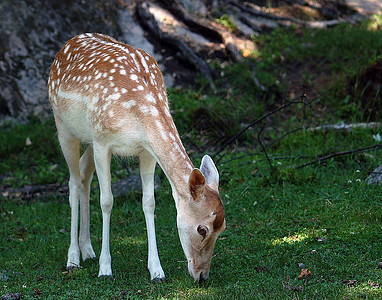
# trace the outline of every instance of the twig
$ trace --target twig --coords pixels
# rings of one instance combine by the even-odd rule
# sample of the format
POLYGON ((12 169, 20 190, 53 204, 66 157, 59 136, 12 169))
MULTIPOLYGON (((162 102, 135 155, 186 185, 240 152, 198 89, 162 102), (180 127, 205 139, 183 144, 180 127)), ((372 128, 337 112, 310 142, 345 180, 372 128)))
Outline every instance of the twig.
POLYGON ((334 157, 338 156, 351 154, 360 152, 376 148, 381 147, 382 147, 382 144, 377 144, 375 145, 363 148, 356 149, 342 152, 338 152, 322 157, 315 159, 315 160, 308 163, 303 164, 299 166, 295 167, 295 169, 303 168, 310 165, 327 160, 334 157))
POLYGON ((301 130, 305 129, 303 127, 299 127, 299 128, 294 129, 288 132, 277 138, 268 144, 266 145, 266 149, 270 147, 274 144, 287 136, 300 130, 301 130))
MULTIPOLYGON (((226 142, 213 156, 213 158, 216 158, 226 147, 232 143, 247 130, 252 127, 256 125, 265 119, 274 114, 280 111, 293 104, 299 104, 299 103, 310 106, 312 104, 305 101, 301 101, 300 99, 304 99, 306 98, 306 94, 304 93, 300 96, 295 98, 289 102, 270 112, 266 114, 262 117, 254 121, 253 121, 244 128, 237 133, 226 142)), ((315 98, 312 102, 316 100, 315 98)), ((217 162, 220 160, 219 158, 217 162)))
POLYGON ((271 169, 273 168, 272 163, 270 159, 266 150, 266 149, 261 141, 261 140, 260 136, 263 131, 265 127, 265 125, 264 123, 260 130, 258 134, 258 141, 267 159, 271 169))
POLYGON ((382 174, 382 172, 379 172, 371 171, 365 167, 363 163, 358 159, 358 153, 354 154, 356 155, 356 160, 360 167, 367 172, 368 172, 369 175, 374 174, 378 174, 376 175, 382 174))

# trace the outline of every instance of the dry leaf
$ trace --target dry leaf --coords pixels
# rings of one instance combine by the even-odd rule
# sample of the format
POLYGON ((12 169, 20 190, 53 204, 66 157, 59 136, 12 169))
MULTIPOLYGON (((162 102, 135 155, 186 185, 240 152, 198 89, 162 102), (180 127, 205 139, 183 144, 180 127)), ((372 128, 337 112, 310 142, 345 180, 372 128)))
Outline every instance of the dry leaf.
POLYGON ((299 280, 306 279, 312 275, 311 271, 310 271, 307 269, 303 269, 302 268, 301 273, 298 277, 299 280))
POLYGON ((379 288, 380 286, 380 284, 369 280, 368 283, 369 286, 373 288, 379 288))
POLYGON ((242 55, 245 57, 251 56, 250 55, 254 52, 248 49, 244 49, 242 52, 242 55))

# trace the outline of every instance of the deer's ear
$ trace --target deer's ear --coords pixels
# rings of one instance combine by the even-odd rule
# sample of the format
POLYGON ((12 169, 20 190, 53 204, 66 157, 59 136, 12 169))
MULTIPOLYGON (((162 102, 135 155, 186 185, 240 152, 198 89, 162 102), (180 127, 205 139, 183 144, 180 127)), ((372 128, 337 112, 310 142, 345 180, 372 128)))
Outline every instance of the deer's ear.
POLYGON ((219 182, 219 174, 217 169, 213 161, 210 156, 206 155, 205 155, 202 160, 200 169, 202 173, 206 179, 207 184, 216 190, 218 190, 219 182))
POLYGON ((206 179, 203 175, 201 171, 198 169, 194 169, 191 174, 189 178, 188 184, 190 193, 194 201, 198 201, 198 197, 203 193, 206 183, 206 179))

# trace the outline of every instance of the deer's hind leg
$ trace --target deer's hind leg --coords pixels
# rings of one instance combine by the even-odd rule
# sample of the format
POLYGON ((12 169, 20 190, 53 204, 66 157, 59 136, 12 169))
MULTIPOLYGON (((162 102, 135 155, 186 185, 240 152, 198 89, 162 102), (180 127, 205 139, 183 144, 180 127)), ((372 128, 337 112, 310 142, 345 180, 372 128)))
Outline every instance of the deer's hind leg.
POLYGON ((71 209, 71 240, 68 252, 67 268, 78 268, 80 264, 80 252, 78 238, 78 233, 79 201, 81 190, 81 183, 79 163, 80 151, 80 140, 72 134, 59 117, 55 116, 55 120, 58 133, 58 137, 61 148, 69 169, 70 176, 69 183, 69 201, 71 209))
POLYGON ((90 235, 90 212, 89 207, 90 191, 90 187, 95 167, 93 155, 93 150, 92 146, 88 146, 88 147, 83 154, 80 159, 80 171, 81 181, 80 204, 80 222, 79 245, 83 261, 89 258, 93 258, 96 256, 91 244, 90 235))

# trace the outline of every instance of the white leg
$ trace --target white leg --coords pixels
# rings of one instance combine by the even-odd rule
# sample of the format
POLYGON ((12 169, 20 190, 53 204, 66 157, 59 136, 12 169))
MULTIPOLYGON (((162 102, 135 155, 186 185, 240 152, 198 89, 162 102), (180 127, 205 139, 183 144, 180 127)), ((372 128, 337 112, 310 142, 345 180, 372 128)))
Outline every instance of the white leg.
POLYGON ((103 221, 102 246, 101 254, 99 261, 100 267, 99 272, 99 276, 112 276, 110 248, 109 242, 110 243, 109 235, 110 233, 110 217, 113 204, 113 196, 111 190, 111 185, 110 164, 111 154, 108 148, 107 148, 97 143, 95 141, 93 145, 94 149, 94 158, 95 166, 98 178, 100 190, 100 201, 102 213, 103 221))
POLYGON ((160 262, 158 254, 155 231, 154 214, 155 207, 154 188, 154 173, 156 162, 152 155, 147 152, 145 152, 140 155, 140 171, 142 183, 143 195, 142 204, 146 222, 148 241, 148 268, 151 276, 151 280, 157 280, 161 281, 165 279, 165 275, 160 262))
POLYGON ((70 172, 69 187, 69 201, 71 209, 71 241, 68 253, 67 268, 78 268, 80 264, 80 251, 78 241, 78 205, 79 201, 81 184, 79 167, 80 141, 70 133, 60 119, 56 116, 56 125, 60 144, 70 172))
POLYGON ((82 259, 85 260, 88 258, 93 258, 96 256, 91 244, 90 236, 89 223, 90 223, 89 206, 90 186, 93 175, 95 169, 93 155, 93 150, 90 145, 86 150, 82 156, 80 160, 81 187, 80 200, 80 223, 79 244, 82 255, 82 259))

